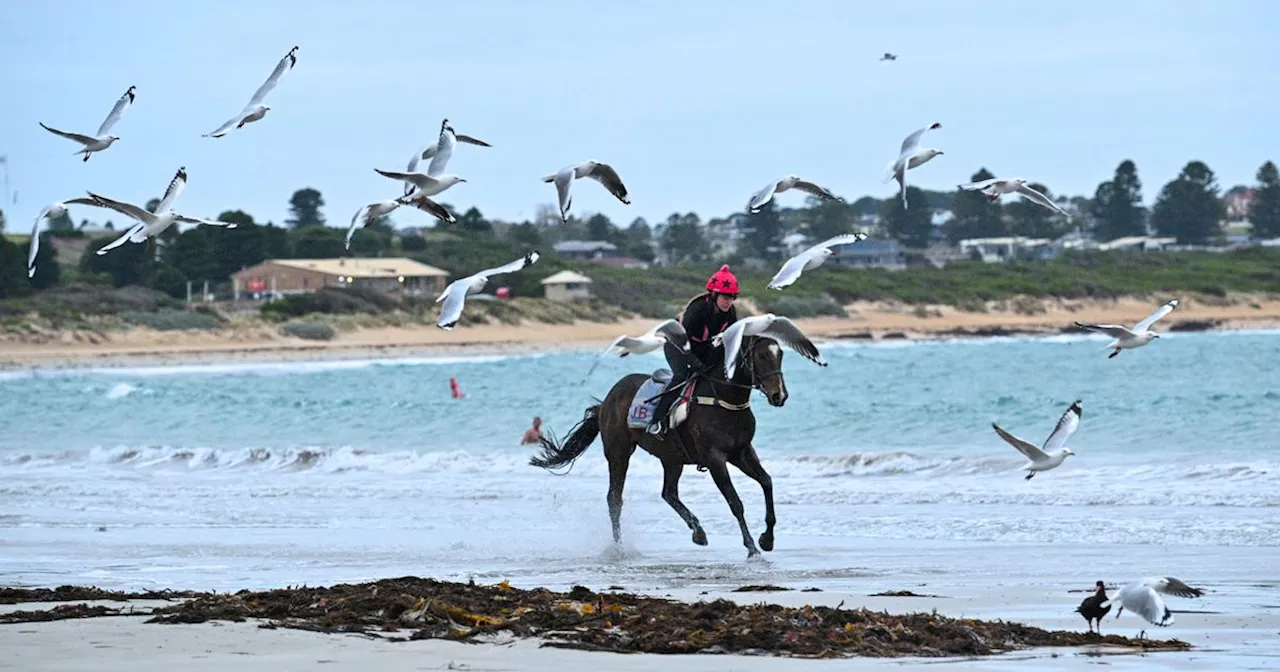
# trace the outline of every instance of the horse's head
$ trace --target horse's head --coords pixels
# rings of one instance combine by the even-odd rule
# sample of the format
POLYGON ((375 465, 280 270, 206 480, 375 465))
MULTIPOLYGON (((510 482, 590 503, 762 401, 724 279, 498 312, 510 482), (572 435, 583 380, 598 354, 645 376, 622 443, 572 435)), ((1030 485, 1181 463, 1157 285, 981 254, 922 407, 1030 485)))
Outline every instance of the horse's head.
POLYGON ((782 349, 776 341, 768 338, 754 337, 749 348, 745 349, 746 368, 750 378, 749 384, 763 392, 771 406, 780 407, 784 405, 788 397, 788 393, 782 371, 782 349))

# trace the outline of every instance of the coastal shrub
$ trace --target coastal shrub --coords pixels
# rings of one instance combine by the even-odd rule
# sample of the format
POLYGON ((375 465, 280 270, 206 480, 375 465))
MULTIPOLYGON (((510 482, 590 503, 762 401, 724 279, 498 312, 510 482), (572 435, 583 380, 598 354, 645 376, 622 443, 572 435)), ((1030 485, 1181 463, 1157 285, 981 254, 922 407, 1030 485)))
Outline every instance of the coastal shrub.
POLYGON ((792 296, 784 294, 773 296, 762 296, 757 298, 757 302, 761 309, 767 312, 795 319, 802 318, 825 316, 847 317, 846 310, 828 295, 817 297, 792 296))
POLYGON ((321 340, 325 341, 333 339, 336 333, 332 326, 325 322, 305 321, 292 321, 284 324, 280 327, 281 332, 287 335, 308 340, 321 340))
POLYGON ((120 314, 121 319, 131 324, 145 326, 149 328, 162 331, 177 330, 201 330, 214 329, 220 326, 219 320, 209 314, 195 311, 168 309, 163 309, 152 312, 128 311, 120 314))
POLYGON ((267 302, 261 307, 260 312, 266 318, 284 319, 317 313, 322 314, 347 314, 388 312, 397 309, 399 305, 398 300, 376 290, 350 287, 346 288, 326 287, 310 293, 288 295, 280 299, 267 302))

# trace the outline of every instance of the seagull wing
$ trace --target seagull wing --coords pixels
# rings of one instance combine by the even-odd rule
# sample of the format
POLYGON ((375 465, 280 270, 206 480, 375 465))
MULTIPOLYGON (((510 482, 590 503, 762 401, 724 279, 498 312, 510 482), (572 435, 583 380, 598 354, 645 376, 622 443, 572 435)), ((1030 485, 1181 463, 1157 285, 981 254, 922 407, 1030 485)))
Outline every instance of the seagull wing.
POLYGON ((1156 590, 1142 581, 1125 587, 1118 597, 1123 607, 1139 615, 1150 623, 1160 626, 1167 626, 1173 624, 1174 618, 1156 590))
POLYGON ((432 215, 441 220, 448 223, 455 223, 456 219, 451 212, 440 204, 423 195, 419 195, 415 197, 402 197, 401 202, 405 204, 432 215))
POLYGON ((63 131, 49 127, 41 122, 37 122, 48 131, 54 134, 74 141, 84 145, 88 145, 96 142, 96 139, 85 135, 63 131))
POLYGON ((799 180, 792 187, 825 200, 842 200, 829 190, 811 182, 803 180, 799 180))
POLYGON ((811 249, 794 256, 787 260, 768 283, 767 288, 780 290, 794 283, 800 276, 806 263, 817 251, 811 249))
POLYGON ((267 79, 254 93, 246 107, 251 107, 261 103, 268 93, 275 88, 284 74, 290 71, 297 61, 296 54, 299 47, 295 46, 281 59, 271 74, 267 79))
POLYGON ((775 317, 760 334, 774 339, 785 344, 802 356, 822 366, 827 366, 827 363, 811 340, 804 334, 796 324, 786 317, 775 317))
POLYGON ((560 213, 563 221, 567 222, 568 213, 572 200, 572 195, 571 191, 574 178, 575 168, 567 168, 558 172, 552 177, 557 191, 560 213))
POLYGON ((1005 181, 1001 178, 993 178, 959 185, 958 188, 962 190, 984 190, 1000 182, 1005 181))
POLYGON ((993 422, 992 426, 998 435, 1008 443, 1029 459, 1036 462, 1047 460, 1048 456, 1039 448, 1007 432, 993 422))
POLYGON ((149 224, 155 221, 156 217, 154 214, 144 209, 132 204, 118 201, 88 191, 93 200, 92 205, 117 211, 137 221, 145 224, 149 224))
POLYGON ((536 262, 540 256, 536 250, 529 253, 517 260, 508 263, 502 266, 482 271, 470 277, 482 277, 486 279, 495 275, 518 271, 536 262))
POLYGON ((680 321, 673 319, 669 319, 651 328, 649 333, 664 338, 683 351, 689 351, 688 337, 687 333, 680 321))
POLYGON ((1082 409, 1080 400, 1076 400, 1060 418, 1053 431, 1046 441, 1044 448, 1044 453, 1055 452, 1064 447, 1068 439, 1078 428, 1082 415, 1082 409))
POLYGON ((177 170, 177 172, 166 189, 165 193, 162 198, 156 209, 156 213, 162 213, 168 211, 176 199, 184 190, 187 178, 184 167, 177 170))
POLYGON ((1063 215, 1069 216, 1070 215, 1050 199, 1042 193, 1024 184, 1020 184, 1015 190, 1015 192, 1025 197, 1029 200, 1063 215))
POLYGON ((594 179, 600 183, 613 195, 624 204, 629 204, 628 195, 627 190, 617 172, 607 164, 598 163, 584 176, 594 179))
POLYGON ((112 110, 100 126, 97 132, 97 136, 102 136, 110 131, 113 126, 119 121, 123 114, 130 106, 134 100, 137 87, 131 86, 119 100, 117 101, 112 110))
POLYGON ((243 111, 225 122, 215 130, 209 133, 203 135, 203 137, 222 137, 237 124, 245 116, 243 111))
POLYGON ((452 155, 456 142, 455 135, 451 128, 443 124, 436 147, 435 154, 428 167, 427 174, 434 177, 441 175, 445 170, 446 166, 452 155))
POLYGON ((488 143, 468 135, 457 134, 456 137, 457 141, 469 144, 486 147, 490 147, 493 146, 488 143))
POLYGON ((766 204, 772 199, 776 191, 779 181, 776 179, 754 194, 749 201, 747 208, 749 212, 753 213, 766 204))
MULTIPOLYGON (((434 156, 435 150, 435 146, 433 145, 421 151, 416 151, 408 163, 405 172, 409 173, 413 173, 417 172, 417 168, 420 160, 424 160, 434 156)), ((414 190, 414 186, 405 182, 403 195, 408 196, 414 190)))
POLYGON ((754 316, 741 319, 733 323, 723 332, 715 337, 723 344, 725 350, 724 365, 726 380, 733 380, 746 327, 763 316, 754 316))
POLYGON ((601 361, 615 350, 615 348, 619 348, 621 343, 626 339, 631 337, 624 335, 618 337, 594 360, 585 377, 589 378, 592 373, 601 361))
POLYGON ((439 328, 446 330, 452 330, 459 320, 463 310, 469 283, 471 278, 462 278, 451 283, 437 301, 444 301, 437 324, 439 328))
POLYGON ((1155 590, 1160 593, 1172 595, 1185 598, 1195 598, 1203 596, 1205 590, 1198 588, 1194 588, 1174 577, 1150 577, 1143 579, 1142 584, 1155 590))
POLYGON ((237 228, 237 224, 233 222, 227 222, 219 220, 213 220, 187 216, 179 213, 174 213, 174 218, 176 222, 187 223, 191 223, 201 225, 229 228, 237 228))
POLYGON ((362 221, 362 216, 369 212, 371 205, 364 205, 353 216, 350 223, 348 231, 345 238, 345 248, 349 250, 352 237, 362 221))
POLYGON ((42 209, 34 222, 31 234, 28 261, 28 278, 33 277, 35 272, 35 264, 39 249, 40 240, 39 237, 39 228, 41 221, 45 219, 54 208, 58 207, 55 205, 49 205, 42 209))
POLYGON ((837 235, 809 248, 806 252, 815 252, 841 245, 851 244, 860 242, 868 237, 866 233, 859 232, 855 233, 837 235))
POLYGON ((1133 337, 1134 333, 1122 325, 1081 323, 1077 321, 1075 325, 1081 328, 1092 331, 1106 334, 1116 339, 1129 338, 1133 337))
POLYGON ((1135 326, 1134 331, 1139 332, 1147 330, 1151 325, 1171 312, 1176 308, 1179 302, 1177 299, 1173 299, 1162 306, 1135 326))
POLYGON ((117 248, 129 241, 134 235, 143 231, 146 225, 142 223, 138 223, 112 242, 98 249, 95 254, 99 256, 106 254, 110 250, 117 248))
POLYGON ((435 181, 432 177, 421 173, 413 172, 408 172, 386 171, 375 168, 375 171, 379 174, 389 178, 404 181, 420 189, 424 189, 435 181))
POLYGON ((940 127, 940 124, 935 123, 923 128, 916 130, 906 137, 902 143, 900 150, 900 156, 908 154, 915 151, 918 147, 922 136, 929 130, 940 127))

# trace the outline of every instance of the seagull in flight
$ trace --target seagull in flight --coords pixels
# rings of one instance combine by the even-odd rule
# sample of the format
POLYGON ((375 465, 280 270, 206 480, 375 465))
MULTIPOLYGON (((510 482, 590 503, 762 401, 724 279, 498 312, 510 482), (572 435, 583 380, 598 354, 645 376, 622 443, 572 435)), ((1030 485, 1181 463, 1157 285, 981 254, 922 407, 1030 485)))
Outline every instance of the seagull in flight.
POLYGON ((776 193, 780 193, 794 188, 828 201, 844 201, 827 189, 805 180, 796 175, 792 174, 771 182, 751 197, 747 206, 747 211, 753 214, 757 212, 766 204, 773 199, 776 193))
POLYGON ((43 208, 34 222, 31 234, 28 259, 28 278, 34 277, 36 266, 36 260, 40 246, 39 228, 42 221, 47 220, 52 221, 60 218, 67 213, 67 206, 71 204, 84 205, 99 205, 95 199, 82 197, 52 203, 43 208))
POLYGON ((883 61, 896 61, 898 55, 887 52, 878 60, 883 61))
POLYGON ((1061 417, 1054 430, 1045 442, 1043 450, 1028 442, 1009 433, 993 422, 992 426, 996 433, 1030 460, 1023 468, 1030 471, 1024 480, 1030 480, 1037 472, 1050 470, 1060 466, 1069 455, 1074 455, 1073 451, 1065 446, 1068 439, 1077 429, 1082 415, 1082 400, 1076 400, 1061 417))
POLYGON ((1161 335, 1152 331, 1148 328, 1157 321, 1173 311, 1179 305, 1179 300, 1173 299, 1162 306, 1131 329, 1125 327, 1121 325, 1105 324, 1097 324, 1074 322, 1077 327, 1104 334, 1116 339, 1105 348, 1114 350, 1107 358, 1115 358, 1122 350, 1143 347, 1161 335))
MULTIPOLYGON (((1108 608, 1113 602, 1119 605, 1117 620, 1126 608, 1140 616, 1151 624, 1162 627, 1166 627, 1174 623, 1174 616, 1161 598, 1161 594, 1170 595, 1187 598, 1197 598, 1203 596, 1205 590, 1191 587, 1176 577, 1147 577, 1124 586, 1114 598, 1101 605, 1108 608)), ((1145 629, 1140 634, 1140 638, 1145 637, 1145 629)))
POLYGON ((858 233, 838 235, 811 247, 787 260, 767 285, 771 289, 780 290, 794 283, 800 276, 803 271, 811 270, 823 264, 828 257, 834 255, 833 247, 841 245, 856 243, 868 238, 866 233, 858 233))
POLYGON ((485 270, 470 276, 456 280, 448 285, 434 303, 444 302, 437 324, 438 327, 447 331, 452 330, 459 320, 464 306, 466 296, 480 292, 491 276, 518 271, 537 262, 540 256, 538 251, 534 250, 528 253, 522 258, 499 267, 485 270))
POLYGON ((959 185, 959 189, 982 191, 987 197, 989 202, 996 202, 1002 195, 1015 193, 1021 195, 1030 201, 1047 208, 1061 215, 1070 216, 1068 213, 1042 193, 1028 186, 1026 179, 1018 178, 994 178, 986 180, 959 185))
POLYGON ((723 344, 725 349, 724 368, 727 380, 733 379, 743 340, 749 336, 766 337, 786 345, 802 356, 824 367, 828 365, 812 341, 788 318, 769 313, 740 319, 712 338, 712 344, 718 346, 723 344))
POLYGON ((88 191, 96 206, 116 211, 135 220, 138 223, 114 241, 97 250, 96 255, 102 255, 128 242, 153 244, 154 240, 168 228, 178 222, 232 228, 236 228, 237 224, 214 220, 210 220, 186 216, 171 210, 172 204, 185 188, 187 177, 184 167, 180 167, 168 186, 155 211, 151 212, 130 203, 118 201, 88 191))
MULTIPOLYGON (((415 153, 407 165, 406 172, 411 173, 416 172, 419 161, 432 159, 442 145, 438 139, 436 142, 425 148, 415 153)), ((462 134, 455 134, 455 141, 485 147, 491 147, 492 145, 486 142, 470 136, 462 134)), ((405 195, 409 194, 414 187, 406 182, 405 187, 405 195)))
POLYGON ((414 188, 408 193, 426 196, 434 196, 458 183, 467 181, 457 175, 444 172, 457 141, 456 133, 446 118, 442 123, 439 137, 426 173, 416 172, 416 161, 410 161, 410 171, 406 172, 386 171, 374 168, 376 172, 386 177, 399 180, 414 188))
POLYGON ((136 86, 130 86, 121 98, 117 101, 112 110, 100 126, 94 136, 90 136, 58 130, 39 122, 44 129, 54 134, 75 141, 84 147, 72 154, 84 154, 83 161, 87 162, 92 153, 105 150, 120 138, 108 133, 117 123, 136 98, 136 86))
POLYGON ((254 122, 263 118, 270 108, 262 104, 267 94, 271 92, 278 84, 283 75, 290 71, 297 61, 298 46, 294 46, 279 62, 269 77, 255 92, 248 103, 241 112, 210 133, 202 135, 205 137, 222 137, 232 130, 241 128, 246 124, 254 122))
POLYGON ((370 226, 380 219, 404 205, 408 205, 428 213, 447 223, 455 223, 456 220, 450 211, 426 196, 415 193, 410 193, 395 199, 376 202, 361 207, 352 218, 345 240, 345 248, 349 250, 352 237, 357 229, 370 226))
POLYGON ((541 178, 544 183, 554 183, 557 190, 560 212, 563 221, 567 223, 568 215, 572 202, 571 187, 574 179, 586 177, 598 181, 614 196, 624 204, 630 204, 627 190, 617 172, 608 164, 591 160, 574 165, 566 166, 554 174, 541 178))
POLYGON ((623 335, 616 338, 594 362, 586 374, 588 378, 601 360, 608 355, 615 352, 621 357, 625 357, 631 354, 641 354, 650 352, 662 347, 669 342, 684 352, 689 352, 690 348, 686 331, 680 321, 669 319, 654 326, 638 337, 623 335))
POLYGON ((903 208, 907 210, 906 185, 906 175, 908 170, 917 168, 938 155, 945 154, 942 150, 934 148, 920 148, 919 144, 923 135, 930 130, 940 129, 941 125, 938 121, 926 127, 916 130, 906 137, 902 143, 899 156, 888 168, 884 183, 894 178, 899 182, 903 208))

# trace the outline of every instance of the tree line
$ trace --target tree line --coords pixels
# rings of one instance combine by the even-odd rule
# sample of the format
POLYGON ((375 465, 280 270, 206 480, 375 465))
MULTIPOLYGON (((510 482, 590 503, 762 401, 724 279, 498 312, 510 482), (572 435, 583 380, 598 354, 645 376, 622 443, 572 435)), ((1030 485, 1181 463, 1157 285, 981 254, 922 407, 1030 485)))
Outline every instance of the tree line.
MULTIPOLYGON (((540 206, 534 220, 512 223, 488 219, 474 206, 461 214, 445 203, 458 221, 450 224, 434 220, 429 238, 398 232, 389 216, 355 233, 349 252, 344 247, 345 228, 327 226, 322 193, 312 188, 298 189, 290 199, 289 216, 283 227, 259 222, 243 210, 224 211, 217 219, 239 225, 234 229, 203 227, 166 231, 154 247, 131 243, 100 257, 93 253, 111 240, 109 236, 90 240, 77 268, 61 269, 54 244, 41 244, 35 277, 26 278, 27 243, 17 244, 0 235, 0 297, 20 296, 62 283, 64 269, 80 281, 147 286, 185 298, 187 282, 226 283, 233 272, 271 258, 307 258, 407 256, 458 274, 478 271, 467 251, 488 239, 549 253, 551 244, 566 240, 599 240, 615 244, 619 254, 651 262, 661 250, 671 262, 756 258, 774 262, 785 254, 781 241, 788 232, 802 232, 816 240, 870 227, 875 235, 896 239, 909 248, 925 248, 939 237, 952 243, 968 238, 1015 236, 1054 238, 1076 229, 1091 231, 1099 241, 1147 234, 1148 228, 1186 244, 1207 244, 1216 238, 1226 210, 1214 174, 1203 162, 1193 161, 1161 189, 1150 212, 1142 204, 1142 186, 1135 163, 1127 159, 1118 165, 1111 180, 1099 184, 1092 198, 1078 197, 1054 199, 1077 213, 1069 219, 1018 198, 990 204, 982 193, 960 190, 945 192, 908 187, 907 198, 916 206, 905 211, 897 195, 881 200, 866 196, 850 203, 810 198, 803 208, 778 208, 774 200, 755 214, 740 213, 703 222, 697 213, 675 213, 653 226, 642 217, 620 227, 602 213, 562 222, 553 206, 540 206), (952 217, 938 228, 933 225, 934 212, 949 210, 952 217), (468 241, 466 245, 445 244, 453 238, 468 241)), ((1280 237, 1280 174, 1270 160, 1259 169, 1250 216, 1256 238, 1280 237)), ((85 221, 78 229, 67 214, 48 224, 44 237, 82 237, 85 221)), ((995 177, 984 168, 973 174, 973 182, 995 177)), ((1053 199, 1045 184, 1032 186, 1053 199)), ((146 206, 153 211, 159 200, 153 198, 146 206)), ((0 231, 6 221, 0 210, 0 231)))

